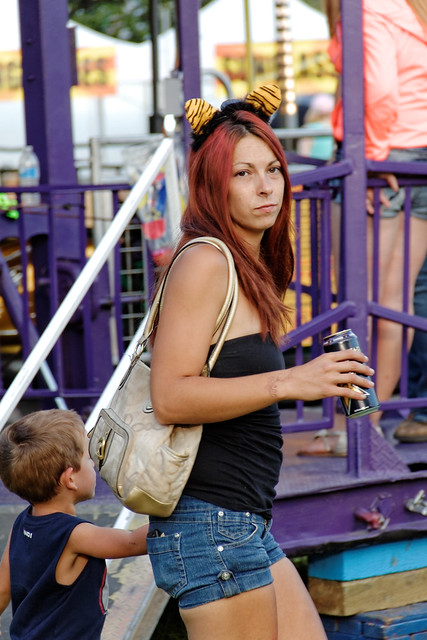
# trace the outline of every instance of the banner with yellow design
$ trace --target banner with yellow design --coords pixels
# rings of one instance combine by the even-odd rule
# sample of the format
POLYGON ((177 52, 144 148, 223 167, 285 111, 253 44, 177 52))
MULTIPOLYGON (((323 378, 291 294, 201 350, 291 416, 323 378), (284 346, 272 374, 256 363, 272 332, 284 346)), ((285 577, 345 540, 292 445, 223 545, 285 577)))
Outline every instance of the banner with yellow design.
MULTIPOLYGON (((292 43, 293 64, 295 83, 295 88, 297 95, 309 95, 319 93, 334 93, 336 86, 336 73, 327 53, 328 41, 323 39, 316 41, 296 41, 292 43)), ((246 46, 243 42, 234 44, 220 44, 216 46, 216 68, 224 73, 230 78, 234 95, 241 96, 247 93, 247 69, 246 46)), ((252 51, 255 86, 277 80, 277 43, 271 43, 252 43, 252 51)))
MULTIPOLYGON (((114 47, 87 47, 76 50, 76 56, 78 79, 78 86, 72 88, 73 96, 102 96, 116 93, 117 87, 116 53, 114 47)), ((0 51, 0 100, 22 99, 22 82, 21 51, 0 51)))

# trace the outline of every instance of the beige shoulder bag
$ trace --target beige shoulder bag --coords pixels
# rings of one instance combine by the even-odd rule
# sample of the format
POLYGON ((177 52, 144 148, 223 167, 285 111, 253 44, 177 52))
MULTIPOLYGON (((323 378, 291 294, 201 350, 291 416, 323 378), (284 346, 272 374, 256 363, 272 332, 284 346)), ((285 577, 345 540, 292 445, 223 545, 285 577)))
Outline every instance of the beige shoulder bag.
POLYGON ((226 299, 219 314, 215 331, 222 327, 220 336, 200 375, 209 376, 223 345, 237 305, 238 285, 232 254, 224 242, 212 237, 200 237, 185 244, 170 265, 153 301, 143 336, 136 346, 130 365, 111 401, 110 407, 102 409, 95 425, 89 435, 90 439, 89 451, 99 473, 123 505, 135 512, 166 517, 172 513, 181 495, 195 460, 202 432, 202 425, 192 426, 161 425, 155 420, 150 397, 150 369, 140 358, 154 327, 156 319, 160 311, 162 298, 169 273, 174 262, 179 255, 194 244, 207 243, 219 249, 227 259, 229 271, 226 299))

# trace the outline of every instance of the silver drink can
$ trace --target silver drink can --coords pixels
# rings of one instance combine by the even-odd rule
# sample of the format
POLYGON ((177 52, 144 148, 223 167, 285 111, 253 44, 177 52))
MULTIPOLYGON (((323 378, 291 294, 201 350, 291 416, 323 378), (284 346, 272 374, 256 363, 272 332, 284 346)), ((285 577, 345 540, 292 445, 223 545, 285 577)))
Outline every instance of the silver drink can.
MULTIPOLYGON (((351 418, 363 416, 375 412, 379 410, 379 402, 374 388, 365 388, 354 385, 347 385, 356 390, 360 391, 364 394, 364 398, 360 400, 356 400, 351 398, 341 397, 342 404, 347 417, 351 418)), ((357 336, 350 328, 327 336, 323 339, 323 347, 325 352, 331 352, 340 351, 348 349, 353 349, 356 351, 361 351, 357 336)), ((361 376, 366 378, 371 379, 367 376, 361 376)))

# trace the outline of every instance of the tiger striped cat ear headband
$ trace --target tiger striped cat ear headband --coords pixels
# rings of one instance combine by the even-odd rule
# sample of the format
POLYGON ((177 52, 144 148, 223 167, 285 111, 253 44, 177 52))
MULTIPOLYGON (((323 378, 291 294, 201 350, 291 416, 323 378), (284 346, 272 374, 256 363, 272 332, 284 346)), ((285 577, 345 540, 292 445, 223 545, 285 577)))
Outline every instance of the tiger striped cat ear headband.
POLYGON ((253 112, 264 121, 268 122, 273 113, 277 110, 281 102, 281 92, 278 86, 274 84, 266 84, 250 92, 244 100, 229 100, 223 103, 220 110, 215 109, 211 104, 200 98, 195 98, 188 100, 185 104, 185 108, 186 116, 193 130, 193 139, 192 148, 196 151, 204 141, 214 130, 220 123, 232 117, 233 113, 239 110, 244 110, 253 112))

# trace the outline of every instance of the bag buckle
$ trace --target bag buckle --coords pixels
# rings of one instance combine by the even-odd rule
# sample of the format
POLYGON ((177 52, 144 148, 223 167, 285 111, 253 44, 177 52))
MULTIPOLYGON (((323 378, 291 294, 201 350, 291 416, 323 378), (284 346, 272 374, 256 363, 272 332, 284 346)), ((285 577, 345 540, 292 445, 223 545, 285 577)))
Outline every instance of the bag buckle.
POLYGON ((107 439, 105 436, 99 439, 96 448, 96 455, 101 465, 105 457, 105 451, 107 439))

